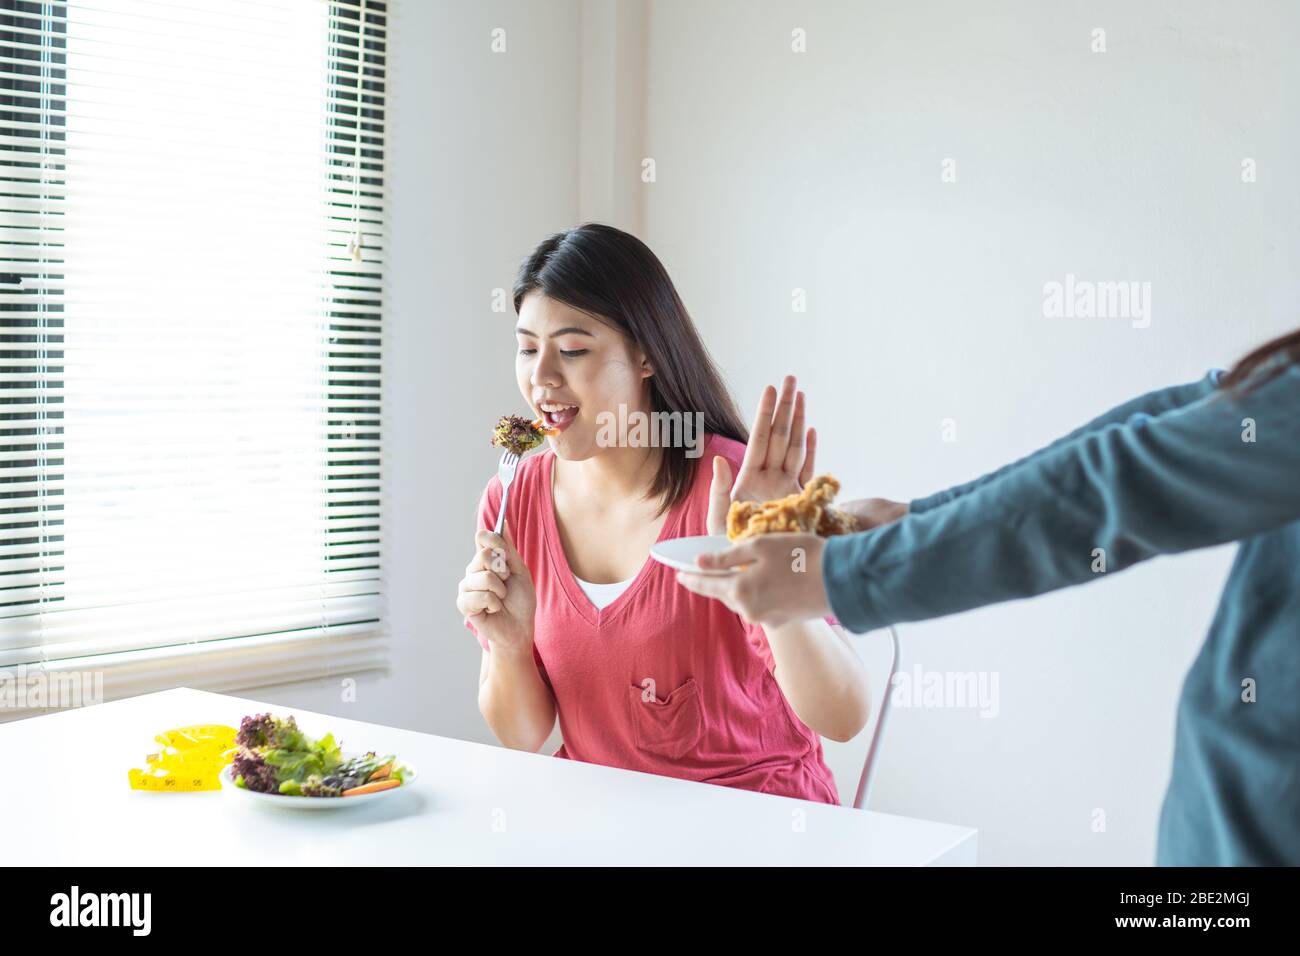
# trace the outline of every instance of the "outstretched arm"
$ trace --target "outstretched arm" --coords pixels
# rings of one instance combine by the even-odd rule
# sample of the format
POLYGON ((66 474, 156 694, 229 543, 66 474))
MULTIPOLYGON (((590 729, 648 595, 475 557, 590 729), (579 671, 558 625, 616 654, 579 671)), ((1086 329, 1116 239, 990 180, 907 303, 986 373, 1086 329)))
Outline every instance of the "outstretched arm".
POLYGON ((1083 430, 978 483, 945 501, 870 532, 828 540, 821 562, 828 603, 838 620, 860 633, 896 622, 922 620, 1094 580, 1099 554, 1107 571, 1118 571, 1154 556, 1233 541, 1300 519, 1300 367, 1294 367, 1245 397, 1219 391, 1155 414, 1123 406, 1083 430))

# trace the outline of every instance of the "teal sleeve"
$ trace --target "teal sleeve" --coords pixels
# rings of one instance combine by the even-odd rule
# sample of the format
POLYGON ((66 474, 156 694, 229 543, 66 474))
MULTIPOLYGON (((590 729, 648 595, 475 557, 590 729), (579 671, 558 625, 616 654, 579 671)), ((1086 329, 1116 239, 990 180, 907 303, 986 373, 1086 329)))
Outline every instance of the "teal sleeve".
POLYGON ((1300 367, 1294 366, 1246 396, 1223 390, 1157 414, 1131 413, 1040 452, 1029 460, 937 508, 922 511, 872 531, 828 539, 823 556, 823 577, 833 614, 848 628, 859 633, 894 623, 932 618, 1101 578, 1095 549, 1102 549, 1106 572, 1115 572, 1152 557, 1241 539, 1300 519, 1300 367))
POLYGON ((1223 370, 1213 369, 1197 381, 1149 392, 1116 407, 1092 420, 1043 448, 997 470, 974 480, 922 498, 914 499, 909 503, 909 513, 926 511, 948 502, 990 482, 997 480, 1041 456, 1081 436, 1116 422, 1123 422, 1135 414, 1157 415, 1186 405, 1213 393, 1223 370))

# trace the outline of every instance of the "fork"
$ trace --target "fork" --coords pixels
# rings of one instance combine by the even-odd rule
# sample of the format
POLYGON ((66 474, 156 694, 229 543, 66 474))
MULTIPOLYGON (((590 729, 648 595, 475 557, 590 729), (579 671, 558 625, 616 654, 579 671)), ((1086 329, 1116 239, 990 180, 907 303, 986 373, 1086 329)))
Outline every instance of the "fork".
POLYGON ((520 460, 521 456, 508 451, 503 451, 498 468, 498 477, 502 486, 502 496, 494 530, 496 534, 500 535, 504 525, 509 488, 514 479, 517 466, 520 460))

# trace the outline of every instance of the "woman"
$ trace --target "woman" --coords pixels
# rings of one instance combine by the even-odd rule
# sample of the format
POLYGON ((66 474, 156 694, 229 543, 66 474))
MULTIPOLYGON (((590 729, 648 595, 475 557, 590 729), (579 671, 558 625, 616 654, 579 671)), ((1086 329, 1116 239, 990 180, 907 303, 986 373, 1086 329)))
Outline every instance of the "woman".
POLYGON ((905 504, 878 499, 845 505, 874 530, 829 541, 792 536, 783 541, 755 541, 700 559, 704 567, 750 566, 732 579, 685 574, 679 580, 693 592, 714 596, 752 622, 774 625, 834 612, 841 622, 858 633, 898 622, 921 620, 1089 581, 1156 556, 1235 541, 1241 543, 1208 635, 1184 683, 1178 713, 1172 775, 1160 818, 1157 862, 1161 865, 1300 865, 1300 335, 1300 329, 1247 354, 1226 376, 1215 370, 1198 382, 1154 392, 1120 406, 1025 459, 965 485, 905 504), (807 548, 809 573, 792 576, 780 558, 796 545, 807 548))
POLYGON ((845 639, 821 619, 768 628, 746 625, 734 612, 677 588, 671 571, 648 557, 655 541, 722 531, 730 498, 763 499, 792 493, 813 474, 816 432, 804 429, 804 397, 791 378, 762 394, 750 442, 733 404, 662 264, 639 239, 610 227, 589 224, 549 237, 524 261, 514 287, 517 383, 525 402, 555 430, 546 452, 524 457, 508 493, 504 536, 492 534, 503 491, 497 477, 490 480, 480 503, 476 551, 459 586, 458 607, 482 646, 479 707, 499 741, 516 749, 537 751, 550 735, 558 713, 563 741, 555 756, 829 803, 840 802, 817 735, 848 741, 864 726, 869 708, 863 667, 845 639), (653 413, 677 413, 679 422, 703 421, 698 440, 664 448, 636 429, 611 440, 610 422, 634 422, 653 413))

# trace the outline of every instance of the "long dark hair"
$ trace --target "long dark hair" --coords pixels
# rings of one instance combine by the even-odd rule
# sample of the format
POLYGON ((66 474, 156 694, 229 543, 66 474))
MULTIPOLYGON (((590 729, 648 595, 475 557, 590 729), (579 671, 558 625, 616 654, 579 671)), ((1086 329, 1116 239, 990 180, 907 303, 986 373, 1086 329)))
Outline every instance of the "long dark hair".
POLYGON ((1219 380, 1219 387, 1226 389, 1233 389, 1238 395, 1252 391, 1284 372, 1290 365, 1300 362, 1300 328, 1265 343, 1244 356, 1227 372, 1219 380))
MULTIPOLYGON (((512 290, 516 314, 524 297, 533 290, 591 315, 631 337, 645 353, 655 372, 649 379, 652 412, 703 413, 704 431, 747 443, 747 432, 734 402, 662 263, 642 241, 630 234, 605 224, 587 223, 546 237, 523 261, 512 290)), ((660 498, 660 514, 682 501, 690 490, 697 459, 687 458, 685 448, 664 448, 659 469, 645 497, 649 500, 660 498)))

